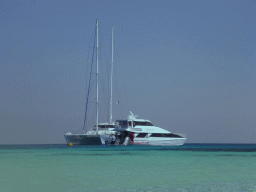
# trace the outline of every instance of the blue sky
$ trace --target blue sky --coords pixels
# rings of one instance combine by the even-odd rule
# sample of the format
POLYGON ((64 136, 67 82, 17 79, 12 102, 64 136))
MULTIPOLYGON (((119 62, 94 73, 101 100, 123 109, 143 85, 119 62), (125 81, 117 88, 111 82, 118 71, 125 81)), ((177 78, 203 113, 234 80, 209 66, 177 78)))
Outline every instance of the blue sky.
MULTIPOLYGON (((64 136, 65 131, 82 130, 84 116, 89 69, 89 64, 92 58, 92 42, 96 19, 99 19, 100 61, 99 69, 101 76, 101 84, 104 84, 104 92, 101 86, 100 97, 101 105, 100 122, 106 121, 108 112, 106 103, 108 86, 106 78, 111 58, 111 27, 114 26, 114 101, 120 101, 120 105, 114 104, 113 109, 113 119, 125 119, 130 111, 142 118, 150 119, 155 125, 177 133, 186 133, 188 142, 207 143, 255 143, 256 133, 255 65, 256 59, 255 35, 256 29, 256 1, 153 1, 0 1, 0 85, 1 89, 0 100, 0 144, 20 144, 65 143, 64 136)), ((89 126, 94 124, 95 110, 91 107, 89 113, 89 126)), ((95 96, 91 95, 91 101, 95 101, 95 96)))

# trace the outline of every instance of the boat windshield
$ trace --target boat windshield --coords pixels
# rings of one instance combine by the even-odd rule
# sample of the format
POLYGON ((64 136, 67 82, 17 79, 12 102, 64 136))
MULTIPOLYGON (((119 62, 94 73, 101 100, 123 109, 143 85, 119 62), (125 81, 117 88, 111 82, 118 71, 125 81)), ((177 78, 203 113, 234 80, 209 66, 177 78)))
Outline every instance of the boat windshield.
POLYGON ((125 120, 120 120, 122 121, 117 121, 118 124, 122 127, 127 127, 128 126, 128 122, 125 120))

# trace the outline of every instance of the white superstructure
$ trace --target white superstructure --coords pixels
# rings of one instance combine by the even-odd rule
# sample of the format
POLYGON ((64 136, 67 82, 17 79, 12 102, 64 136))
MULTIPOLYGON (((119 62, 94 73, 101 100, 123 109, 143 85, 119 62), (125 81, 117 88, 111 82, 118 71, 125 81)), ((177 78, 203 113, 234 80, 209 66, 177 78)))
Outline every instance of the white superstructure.
MULTIPOLYGON (((154 126, 149 120, 143 119, 137 119, 137 117, 130 112, 132 114, 128 116, 127 120, 116 120, 117 128, 115 129, 116 133, 119 133, 119 137, 117 134, 117 138, 120 142, 119 143, 124 145, 129 144, 150 145, 160 145, 167 146, 178 145, 182 145, 186 142, 186 138, 184 134, 175 134, 168 131, 159 127, 154 126)), ((105 139, 105 143, 111 143, 110 141, 106 140, 105 139)), ((111 142, 114 143, 114 141, 111 142)))

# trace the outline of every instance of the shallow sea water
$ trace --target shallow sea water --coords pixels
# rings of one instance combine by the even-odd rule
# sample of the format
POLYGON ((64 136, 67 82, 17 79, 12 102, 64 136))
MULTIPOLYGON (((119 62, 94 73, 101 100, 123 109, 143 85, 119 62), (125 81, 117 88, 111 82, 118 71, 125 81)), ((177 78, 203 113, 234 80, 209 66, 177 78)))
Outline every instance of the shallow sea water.
POLYGON ((54 145, 4 145, 0 146, 0 191, 8 192, 17 191, 85 191, 100 192, 117 191, 126 192, 130 191, 139 192, 149 191, 154 192, 158 191, 162 192, 169 191, 189 192, 196 191, 200 192, 209 191, 222 191, 233 192, 240 191, 244 192, 249 191, 256 191, 256 145, 204 144, 185 144, 184 146, 172 147, 136 146, 80 146, 54 145))

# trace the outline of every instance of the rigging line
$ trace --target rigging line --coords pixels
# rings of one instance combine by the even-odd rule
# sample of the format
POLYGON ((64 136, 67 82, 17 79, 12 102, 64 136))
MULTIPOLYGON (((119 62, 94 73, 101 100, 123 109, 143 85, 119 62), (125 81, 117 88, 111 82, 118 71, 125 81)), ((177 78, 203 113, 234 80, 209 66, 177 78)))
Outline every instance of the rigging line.
MULTIPOLYGON (((91 56, 94 50, 90 48, 92 47, 91 46, 87 47, 88 51, 87 50, 87 55, 86 59, 87 57, 86 74, 86 84, 85 95, 88 89, 88 82, 89 78, 88 78, 90 73, 87 73, 87 72, 90 67, 90 54, 91 56)), ((92 30, 92 34, 89 36, 91 37, 89 43, 89 45, 93 45, 93 43, 95 40, 94 41, 95 37, 95 30, 92 30)), ((85 128, 86 126, 88 121, 86 121, 84 125, 85 128)), ((91 88, 93 85, 92 83, 91 88)), ((86 98, 88 96, 87 94, 86 98)))
MULTIPOLYGON (((89 83, 88 91, 87 96, 86 106, 85 115, 84 121, 83 132, 85 128, 86 117, 87 115, 88 103, 90 91, 91 80, 92 70, 93 63, 94 53, 94 48, 93 50, 92 61, 91 65, 91 69, 89 83)), ((96 39, 96 27, 95 29, 94 43, 94 47, 95 47, 96 39)))
MULTIPOLYGON (((92 54, 90 50, 92 49, 89 49, 93 46, 89 46, 87 54, 87 58, 86 73, 87 73, 89 67, 90 67, 89 63, 89 59, 90 59, 89 55, 93 55, 92 54)), ((92 45, 95 40, 94 41, 95 37, 95 32, 94 30, 90 36, 91 38, 89 42, 90 42, 89 45, 92 45)), ((87 87, 88 85, 87 83, 88 79, 86 75, 86 77, 86 89, 87 91, 87 87)), ((93 53, 93 48, 92 51, 93 53)))

